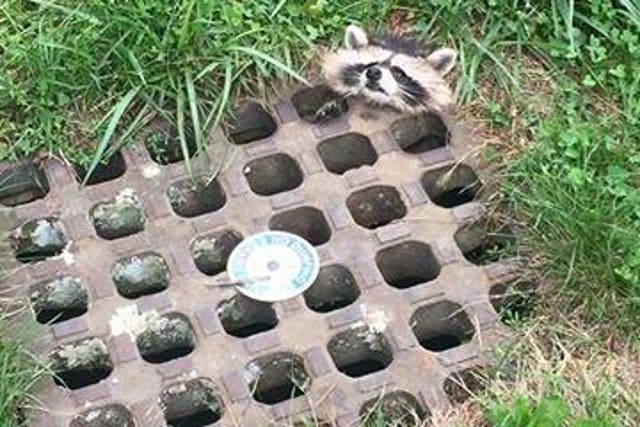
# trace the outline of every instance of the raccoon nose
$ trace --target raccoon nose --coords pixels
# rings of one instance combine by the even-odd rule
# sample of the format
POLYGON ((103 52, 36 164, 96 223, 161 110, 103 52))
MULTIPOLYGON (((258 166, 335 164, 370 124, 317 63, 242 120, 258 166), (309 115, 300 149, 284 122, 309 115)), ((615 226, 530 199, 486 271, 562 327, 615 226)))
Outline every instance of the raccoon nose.
POLYGON ((377 67, 372 67, 367 69, 366 74, 365 74, 367 79, 371 81, 378 81, 381 79, 382 75, 382 71, 377 67))

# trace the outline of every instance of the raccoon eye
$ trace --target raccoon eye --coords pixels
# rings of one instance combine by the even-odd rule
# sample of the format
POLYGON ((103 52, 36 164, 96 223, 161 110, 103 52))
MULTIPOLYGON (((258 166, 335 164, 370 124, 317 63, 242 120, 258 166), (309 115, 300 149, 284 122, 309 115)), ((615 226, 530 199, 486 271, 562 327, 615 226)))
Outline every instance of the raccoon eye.
POLYGON ((399 82, 400 83, 406 83, 411 80, 410 79, 402 69, 396 66, 391 66, 390 69, 391 73, 395 80, 399 82))

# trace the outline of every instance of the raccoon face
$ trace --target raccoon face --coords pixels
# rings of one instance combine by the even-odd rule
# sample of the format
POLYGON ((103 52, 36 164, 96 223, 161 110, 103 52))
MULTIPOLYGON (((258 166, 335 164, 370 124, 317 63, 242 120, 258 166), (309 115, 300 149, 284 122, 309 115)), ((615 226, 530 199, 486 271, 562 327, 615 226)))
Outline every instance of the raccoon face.
POLYGON ((453 68, 457 54, 453 49, 441 48, 426 56, 406 40, 399 39, 370 42, 366 32, 353 24, 346 28, 345 41, 345 48, 329 54, 324 59, 324 72, 329 85, 344 96, 359 95, 376 104, 391 106, 401 111, 416 112, 428 110, 445 111, 452 107, 455 101, 452 92, 443 77, 453 68))

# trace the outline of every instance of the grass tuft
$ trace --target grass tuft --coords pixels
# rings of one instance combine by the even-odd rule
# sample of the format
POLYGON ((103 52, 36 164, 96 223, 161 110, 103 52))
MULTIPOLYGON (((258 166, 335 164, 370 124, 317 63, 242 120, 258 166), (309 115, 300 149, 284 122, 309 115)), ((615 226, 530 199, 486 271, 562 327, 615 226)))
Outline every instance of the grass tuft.
POLYGON ((0 342, 0 396, 0 425, 10 427, 22 425, 22 412, 27 405, 31 404, 31 392, 38 383, 49 371, 46 366, 34 356, 28 352, 27 345, 32 334, 23 326, 17 327, 4 313, 0 318, 0 333, 3 338, 0 342))
POLYGON ((373 22, 383 19, 394 4, 383 0, 371 2, 274 2, 262 0, 249 3, 217 1, 205 2, 182 0, 169 4, 152 0, 114 4, 106 0, 75 2, 65 0, 28 2, 9 0, 0 4, 0 88, 0 160, 13 160, 42 151, 68 159, 72 163, 92 169, 97 158, 105 160, 105 154, 116 145, 115 138, 130 125, 143 106, 151 107, 149 113, 167 113, 173 125, 182 128, 181 133, 194 133, 200 149, 208 132, 223 116, 233 95, 239 90, 253 92, 269 86, 265 82, 275 79, 290 78, 306 83, 299 72, 300 64, 314 55, 314 42, 340 37, 344 26, 351 21, 373 22))

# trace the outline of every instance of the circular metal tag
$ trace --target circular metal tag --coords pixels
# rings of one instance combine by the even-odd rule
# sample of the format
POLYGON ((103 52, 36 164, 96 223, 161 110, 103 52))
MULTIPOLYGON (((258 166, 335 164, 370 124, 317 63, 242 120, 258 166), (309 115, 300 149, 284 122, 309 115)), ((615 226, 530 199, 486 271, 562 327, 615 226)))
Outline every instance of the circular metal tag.
POLYGON ((298 236, 290 233, 275 231, 267 231, 250 236, 242 241, 232 252, 228 260, 227 271, 232 281, 239 283, 236 290, 253 299, 268 302, 285 300, 301 294, 313 284, 319 272, 319 258, 316 250, 310 243, 298 236))

